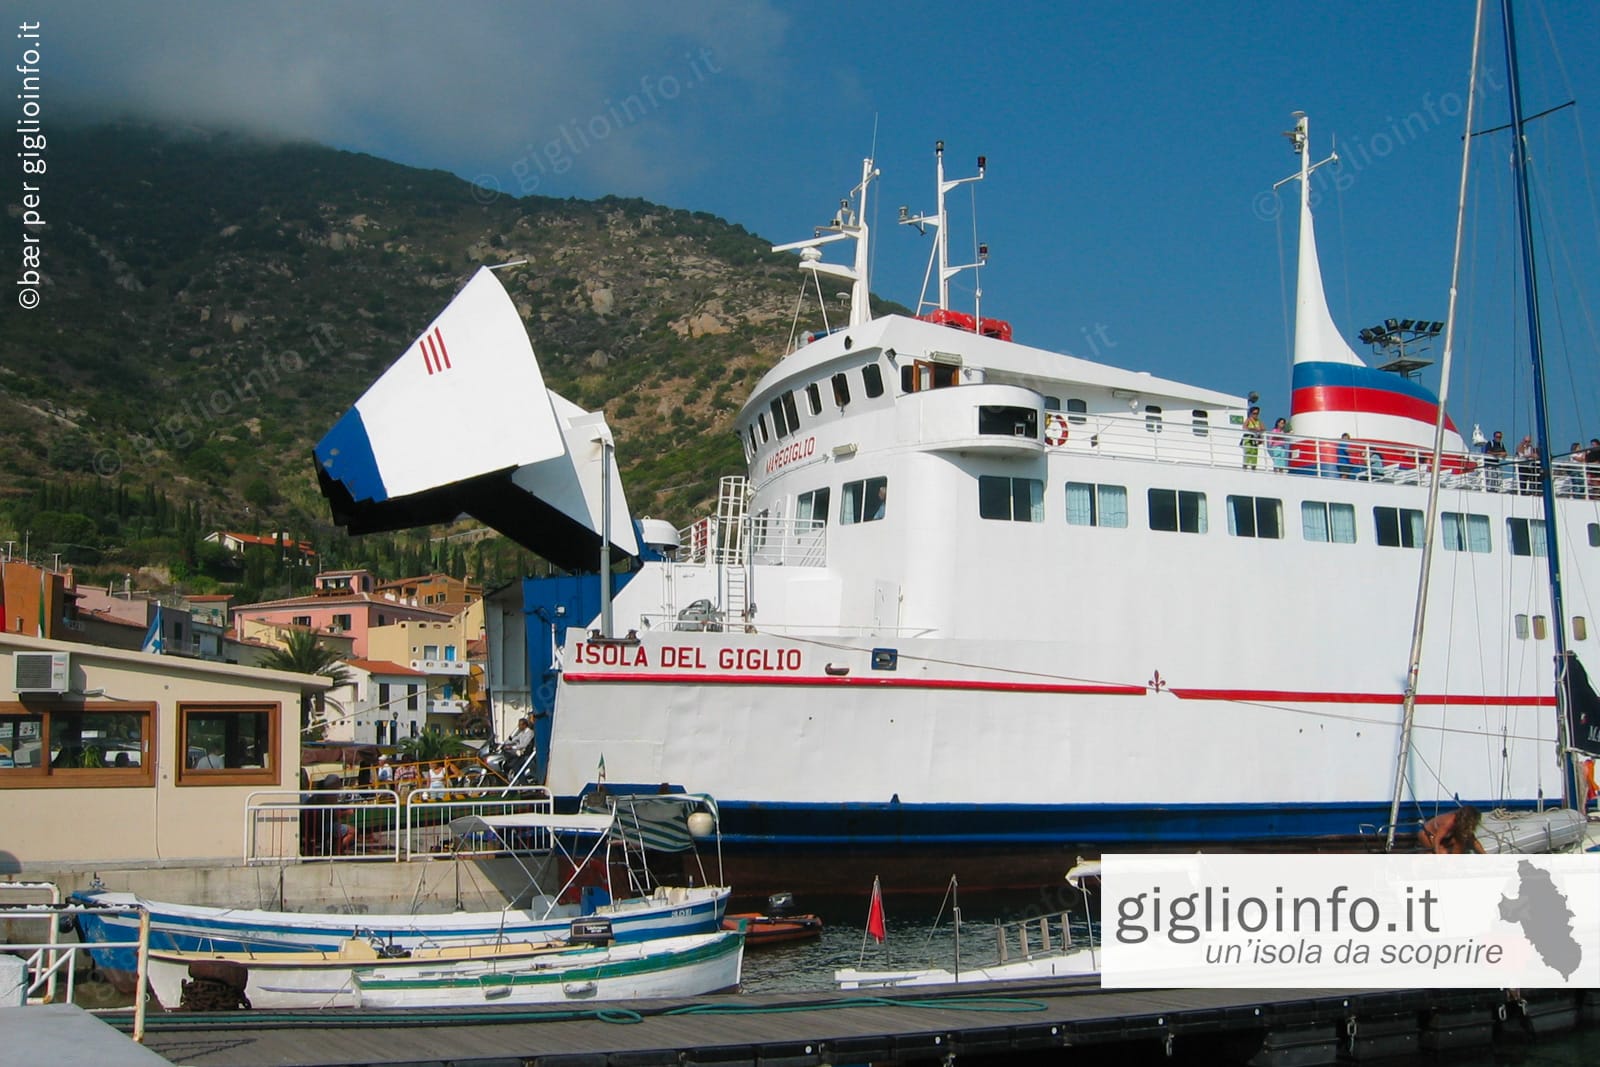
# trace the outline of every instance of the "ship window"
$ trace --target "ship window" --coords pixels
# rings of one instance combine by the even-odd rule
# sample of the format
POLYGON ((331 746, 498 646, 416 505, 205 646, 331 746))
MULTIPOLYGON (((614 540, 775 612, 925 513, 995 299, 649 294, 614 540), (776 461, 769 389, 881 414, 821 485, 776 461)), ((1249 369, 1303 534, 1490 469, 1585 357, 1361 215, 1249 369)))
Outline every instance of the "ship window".
POLYGON ((1352 544, 1357 543, 1354 505, 1316 501, 1303 501, 1302 506, 1302 527, 1304 540, 1308 542, 1352 544))
POLYGON ((1067 398, 1065 409, 1068 413, 1068 422, 1075 425, 1082 425, 1086 423, 1087 404, 1085 400, 1077 398, 1067 398))
POLYGON ((1100 485, 1088 483, 1067 482, 1066 487, 1066 517, 1069 525, 1127 528, 1127 489, 1120 485, 1100 485))
POLYGON ((1002 405, 980 405, 978 411, 978 431, 980 435, 999 435, 1038 439, 1038 414, 1037 409, 1002 405))
POLYGON ((1060 398, 1053 396, 1045 395, 1043 398, 1043 404, 1046 411, 1061 411, 1062 409, 1060 398))
POLYGON ((807 385, 805 389, 809 413, 813 416, 821 415, 822 403, 819 385, 814 382, 807 385))
POLYGON ((1209 436, 1209 412, 1195 408, 1192 412, 1192 431, 1195 436, 1202 437, 1209 436))
POLYGON ((1389 507, 1375 507, 1373 511, 1378 545, 1390 547, 1419 548, 1423 539, 1423 514, 1420 510, 1389 507))
POLYGON ((1149 525, 1152 530, 1205 534, 1208 530, 1207 501, 1204 492, 1180 491, 1151 488, 1148 492, 1149 525))
POLYGON ((1543 640, 1547 639, 1548 633, 1548 622, 1546 617, 1542 615, 1534 615, 1532 619, 1533 635, 1536 640, 1543 640))
POLYGON ((1539 557, 1547 556, 1547 545, 1544 521, 1521 518, 1509 518, 1507 522, 1508 528, 1508 538, 1512 554, 1516 556, 1539 557))
POLYGON ((831 379, 835 404, 842 409, 851 401, 848 379, 845 373, 841 372, 833 375, 831 379))
POLYGON ((792 391, 785 391, 781 398, 784 412, 787 417, 788 423, 792 430, 798 431, 800 424, 796 402, 792 391))
POLYGON ((1514 628, 1515 634, 1518 639, 1526 640, 1529 636, 1529 616, 1525 614, 1518 614, 1514 616, 1514 628))
POLYGON ((765 414, 759 414, 757 421, 757 425, 759 428, 761 442, 764 444, 770 440, 769 432, 765 414))
POLYGON ((800 494, 797 499, 796 518, 802 524, 801 529, 806 529, 820 523, 826 523, 828 516, 830 497, 830 488, 823 488, 800 494))
POLYGON ((753 459, 758 446, 756 436, 755 424, 753 423, 748 426, 749 458, 753 459))
POLYGON ((198 704, 180 703, 178 707, 179 759, 176 780, 179 785, 221 785, 276 780, 277 730, 281 707, 276 704, 198 704))
POLYGON ((918 391, 918 367, 912 363, 901 366, 900 373, 901 378, 900 387, 902 393, 912 393, 918 391))
POLYGON ((785 411, 780 399, 774 398, 769 404, 776 435, 780 439, 789 433, 789 426, 785 416, 785 411))
POLYGON ((1148 432, 1159 433, 1163 431, 1162 407, 1155 405, 1145 405, 1145 428, 1148 432))
POLYGON ((884 384, 879 366, 874 363, 865 365, 861 368, 861 372, 867 397, 874 398, 881 396, 884 391, 884 384))
POLYGON ((978 479, 980 517, 984 519, 1023 522, 1043 522, 1043 480, 1037 479, 982 475, 978 479))
POLYGON ((1441 512, 1442 543, 1446 551, 1469 551, 1475 553, 1487 553, 1491 552, 1489 518, 1483 515, 1441 512))
POLYGON ((1228 531, 1230 535, 1266 539, 1279 539, 1283 538, 1282 505, 1279 499, 1231 495, 1227 499, 1228 531))
POLYGON ((1587 629, 1586 618, 1583 616, 1574 616, 1572 622, 1573 635, 1575 639, 1581 641, 1587 639, 1587 629))
POLYGON ((841 509, 839 519, 841 526, 884 519, 886 504, 886 478, 878 477, 846 483, 843 487, 841 509))
POLYGON ((1588 540, 1591 547, 1600 547, 1600 523, 1589 523, 1587 526, 1588 540))
POLYGON ((82 704, 69 707, 34 706, 31 702, 28 708, 16 703, 0 704, 0 787, 86 787, 149 786, 155 783, 153 762, 149 749, 155 706, 142 704, 82 704))

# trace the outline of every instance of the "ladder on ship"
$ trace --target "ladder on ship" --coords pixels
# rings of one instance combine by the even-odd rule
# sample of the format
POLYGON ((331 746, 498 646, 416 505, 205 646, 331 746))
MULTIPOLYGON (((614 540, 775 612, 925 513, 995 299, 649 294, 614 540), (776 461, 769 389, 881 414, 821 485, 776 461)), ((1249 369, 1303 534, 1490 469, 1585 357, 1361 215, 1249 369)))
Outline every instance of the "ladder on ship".
POLYGON ((722 605, 725 617, 730 623, 747 621, 747 586, 745 566, 748 551, 749 521, 747 510, 748 480, 743 476, 724 476, 720 481, 717 515, 715 562, 723 567, 724 600, 722 605))

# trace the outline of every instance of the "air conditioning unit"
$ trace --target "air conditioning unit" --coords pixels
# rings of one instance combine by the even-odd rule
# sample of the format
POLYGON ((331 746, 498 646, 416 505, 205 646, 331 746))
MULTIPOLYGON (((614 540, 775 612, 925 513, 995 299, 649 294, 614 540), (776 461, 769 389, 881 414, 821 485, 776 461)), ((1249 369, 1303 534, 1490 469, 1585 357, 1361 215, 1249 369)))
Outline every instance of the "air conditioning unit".
POLYGON ((17 694, 36 693, 64 693, 69 690, 70 672, 70 655, 66 652, 19 652, 13 653, 14 679, 13 688, 17 694))

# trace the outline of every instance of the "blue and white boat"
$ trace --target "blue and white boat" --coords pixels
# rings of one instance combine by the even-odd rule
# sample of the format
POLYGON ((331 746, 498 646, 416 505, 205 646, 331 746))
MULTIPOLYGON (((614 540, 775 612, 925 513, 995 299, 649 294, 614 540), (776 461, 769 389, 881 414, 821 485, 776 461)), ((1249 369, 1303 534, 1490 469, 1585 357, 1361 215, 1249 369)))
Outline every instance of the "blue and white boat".
MULTIPOLYGON (((125 892, 86 892, 72 895, 79 902, 115 907, 140 907, 150 913, 150 947, 161 950, 220 952, 338 952, 352 937, 406 950, 447 946, 553 942, 567 939, 572 919, 588 916, 609 920, 614 941, 621 943, 718 931, 731 891, 724 885, 680 886, 657 885, 648 895, 625 897, 607 892, 605 903, 589 893, 580 903, 562 903, 585 869, 605 862, 600 850, 610 838, 617 819, 614 812, 599 814, 490 816, 478 821, 483 825, 594 839, 595 844, 556 894, 536 894, 526 906, 490 911, 462 911, 434 914, 343 914, 203 906, 150 900, 125 892)), ((138 939, 139 915, 94 913, 79 915, 80 934, 87 943, 132 942, 138 939)), ((132 975, 136 962, 132 948, 92 949, 98 966, 115 974, 132 975)))

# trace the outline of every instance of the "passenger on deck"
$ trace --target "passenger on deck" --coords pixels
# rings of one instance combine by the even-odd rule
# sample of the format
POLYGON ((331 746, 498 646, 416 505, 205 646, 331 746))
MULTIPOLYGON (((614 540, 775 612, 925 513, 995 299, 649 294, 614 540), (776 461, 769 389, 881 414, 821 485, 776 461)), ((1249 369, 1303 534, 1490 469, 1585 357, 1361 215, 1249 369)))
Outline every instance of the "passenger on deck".
POLYGON ((1425 850, 1438 854, 1462 854, 1470 852, 1485 853, 1484 847, 1475 837, 1481 818, 1479 810, 1470 805, 1465 805, 1456 811, 1440 814, 1427 821, 1419 831, 1418 837, 1419 843, 1425 850))
POLYGON ((1279 417, 1266 438, 1267 451, 1271 459, 1274 468, 1280 470, 1288 468, 1289 446, 1289 426, 1286 418, 1279 417))
POLYGON ((1515 453, 1519 475, 1519 492, 1532 495, 1538 491, 1540 454, 1538 446, 1534 444, 1531 435, 1526 435, 1518 445, 1515 453))
POLYGON ((1241 445, 1244 451, 1243 465, 1247 470, 1257 467, 1264 429, 1259 406, 1251 406, 1244 424, 1241 445))
POLYGON ((1503 467, 1507 458, 1507 450, 1504 444, 1502 431, 1495 431, 1491 441, 1486 444, 1484 448, 1490 488, 1499 488, 1501 484, 1503 467))

